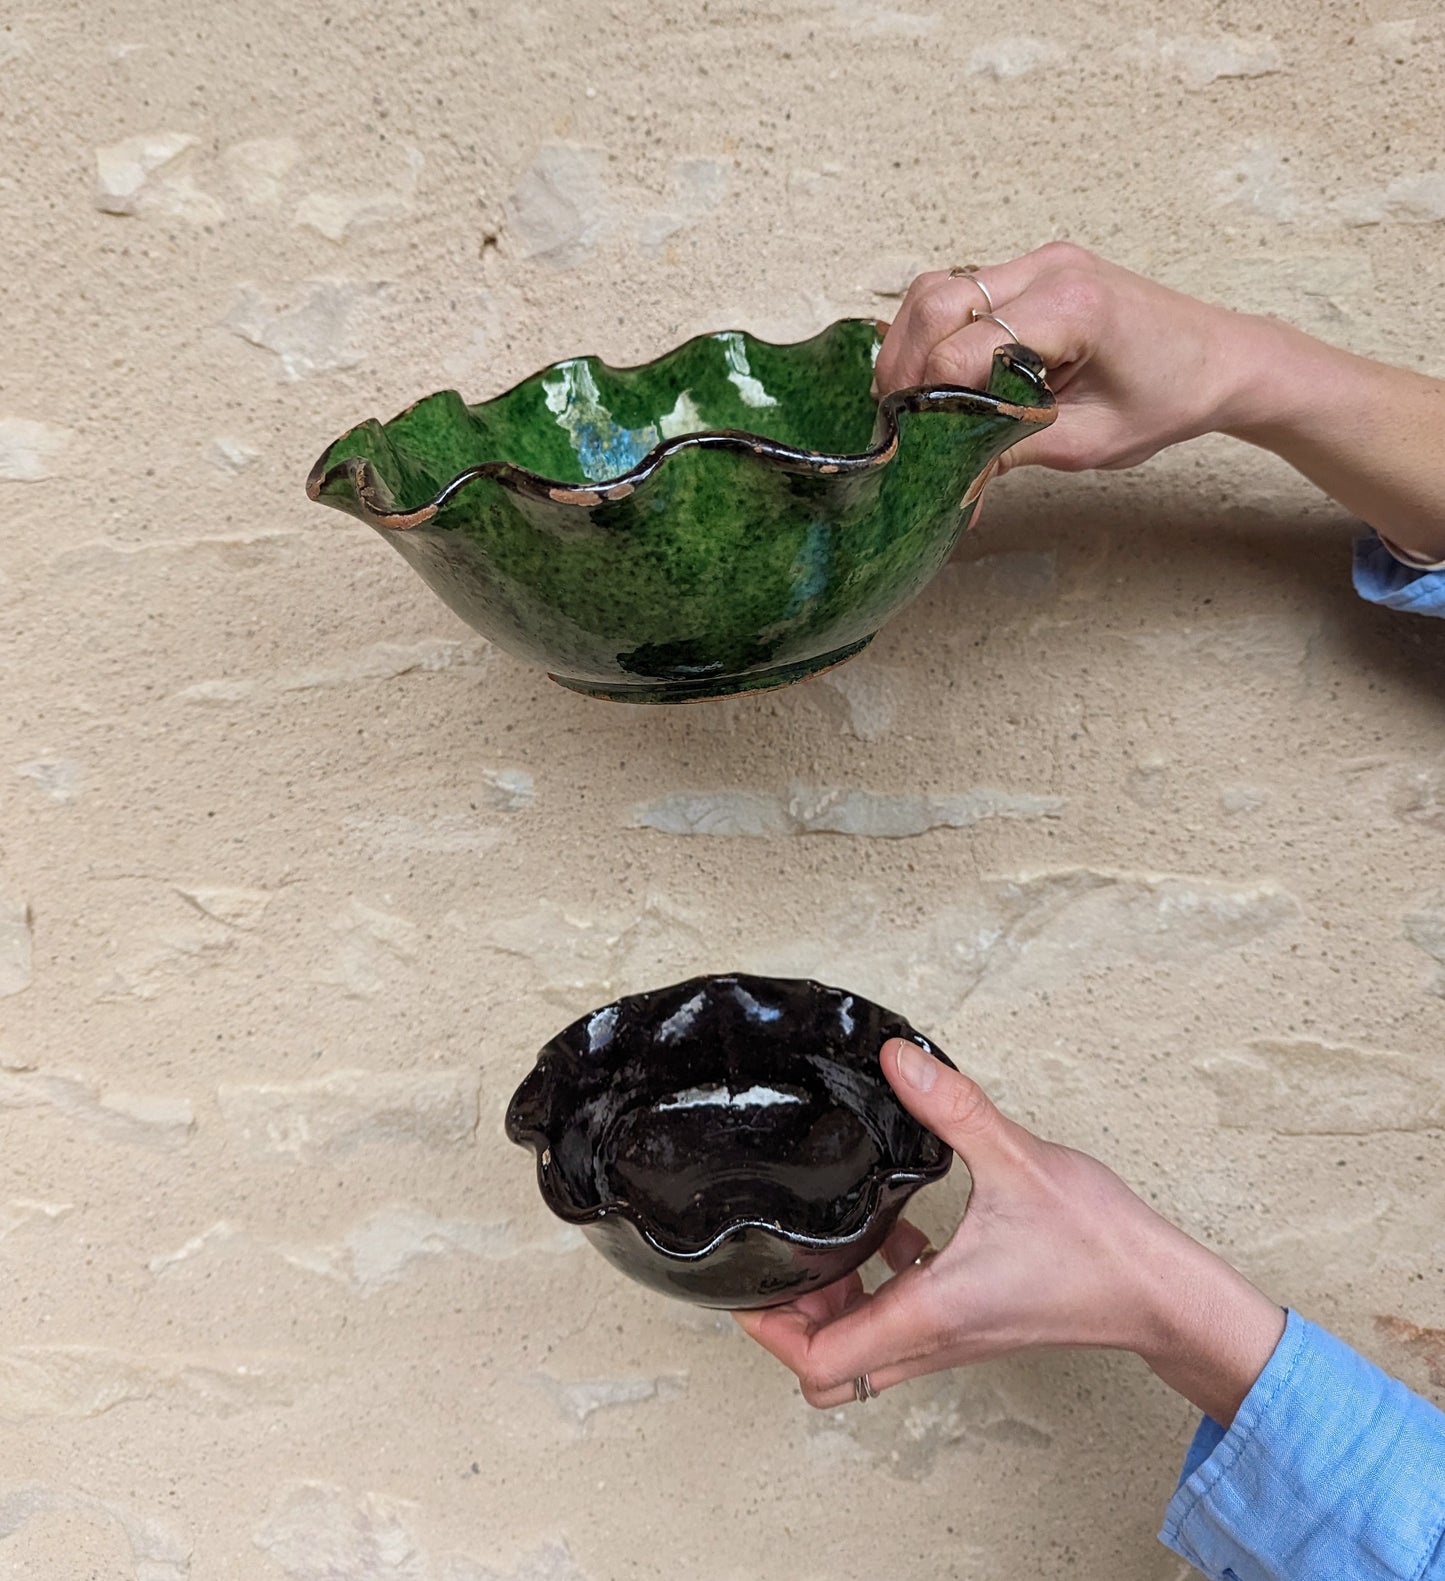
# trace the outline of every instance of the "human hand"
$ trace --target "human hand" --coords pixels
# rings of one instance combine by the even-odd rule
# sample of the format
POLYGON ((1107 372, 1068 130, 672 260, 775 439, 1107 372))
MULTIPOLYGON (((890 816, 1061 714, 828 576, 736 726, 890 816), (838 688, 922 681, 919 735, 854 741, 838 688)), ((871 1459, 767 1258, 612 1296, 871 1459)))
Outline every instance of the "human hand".
POLYGON ((879 352, 874 377, 879 395, 928 382, 986 388, 993 350, 1016 339, 1042 356, 1059 415, 1050 427, 1020 442, 1001 457, 1001 469, 1029 463, 1067 471, 1134 466, 1170 445, 1234 423, 1242 395, 1272 330, 1268 322, 1189 298, 1066 242, 1053 242, 1013 260, 969 273, 929 272, 914 279, 879 352), (990 305, 1007 327, 989 317, 990 305))
POLYGON ((1284 1332, 1284 1312, 1237 1272, 1155 1213, 1103 1164, 1085 1154, 1041 1140, 1000 1113, 977 1084, 908 1043, 893 1039, 881 1051, 883 1071, 905 1108, 955 1149, 972 1174, 973 1187, 965 1218, 945 1248, 918 1263, 928 1244, 917 1228, 901 1220, 883 1250, 894 1276, 868 1295, 858 1274, 782 1307, 734 1314, 741 1327, 797 1375, 809 1404, 830 1409, 855 1399, 854 1380, 866 1375, 876 1391, 922 1374, 1036 1348, 1105 1347, 1135 1351, 1172 1387, 1227 1426, 1284 1332))

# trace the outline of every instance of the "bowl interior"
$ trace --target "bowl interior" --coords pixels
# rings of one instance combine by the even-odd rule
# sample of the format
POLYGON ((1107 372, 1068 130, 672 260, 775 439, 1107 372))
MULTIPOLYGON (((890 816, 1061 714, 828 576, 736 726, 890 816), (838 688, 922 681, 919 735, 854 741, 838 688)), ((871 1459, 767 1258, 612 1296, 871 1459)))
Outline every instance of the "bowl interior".
MULTIPOLYGON (((869 447, 877 410, 869 390, 880 337, 872 320, 846 320, 811 341, 779 347, 738 331, 701 336, 641 368, 616 369, 591 356, 554 364, 486 403, 468 406, 454 390, 427 397, 386 427, 411 504, 430 497, 461 471, 487 462, 508 462, 552 480, 571 483, 600 482, 631 470, 660 442, 683 435, 724 429, 739 430, 798 448, 832 454, 854 454, 869 447)), ((352 433, 333 446, 324 461, 329 466, 373 447, 374 436, 352 433)))
MULTIPOLYGON (((701 1250, 738 1222, 762 1222, 807 1239, 847 1238, 871 1215, 881 1178, 942 1173, 948 1149, 900 1106, 879 1069, 878 1050, 890 1035, 918 1036, 901 1019, 855 995, 807 982, 719 976, 624 1000, 577 1023, 547 1046, 535 1074, 550 1094, 550 1115, 537 1121, 551 1153, 545 1174, 554 1206, 567 1217, 587 1217, 603 1204, 623 1204, 662 1244, 683 1253, 701 1250)), ((527 1129, 528 1086, 524 1082, 508 1120, 514 1135, 527 1129)))

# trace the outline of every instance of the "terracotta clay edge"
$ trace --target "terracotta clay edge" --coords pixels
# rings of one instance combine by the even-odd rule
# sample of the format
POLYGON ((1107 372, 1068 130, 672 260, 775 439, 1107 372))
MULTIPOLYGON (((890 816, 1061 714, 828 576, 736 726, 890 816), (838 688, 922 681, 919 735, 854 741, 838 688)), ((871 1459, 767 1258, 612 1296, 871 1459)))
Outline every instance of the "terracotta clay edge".
POLYGON ((987 485, 997 472, 1000 464, 999 458, 995 458, 978 474, 960 502, 960 510, 965 509, 974 504, 979 499, 987 485))

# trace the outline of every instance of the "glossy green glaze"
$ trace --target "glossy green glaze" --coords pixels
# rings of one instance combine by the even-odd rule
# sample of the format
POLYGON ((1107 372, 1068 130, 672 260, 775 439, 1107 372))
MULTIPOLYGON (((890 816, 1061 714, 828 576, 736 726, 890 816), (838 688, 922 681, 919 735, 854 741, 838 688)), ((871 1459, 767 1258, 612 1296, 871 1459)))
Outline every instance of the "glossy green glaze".
POLYGON ((617 370, 589 357, 556 364, 487 403, 468 407, 452 390, 428 397, 385 425, 372 420, 348 432, 321 456, 308 481, 308 493, 375 526, 458 615, 497 644, 576 690, 621 701, 688 701, 788 683, 852 656, 935 576, 968 524, 987 471, 1004 449, 1051 421, 1055 412, 1036 356, 1015 345, 997 353, 987 393, 945 387, 898 392, 876 404, 868 392, 880 337, 872 320, 844 320, 808 341, 780 347, 734 332, 696 338, 643 368, 617 370))

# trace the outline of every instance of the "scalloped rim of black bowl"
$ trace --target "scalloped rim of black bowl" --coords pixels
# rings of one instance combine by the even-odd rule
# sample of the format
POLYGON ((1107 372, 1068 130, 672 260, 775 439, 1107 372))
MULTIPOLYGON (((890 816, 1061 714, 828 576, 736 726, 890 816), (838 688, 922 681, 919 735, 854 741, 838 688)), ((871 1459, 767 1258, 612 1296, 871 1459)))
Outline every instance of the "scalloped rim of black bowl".
POLYGON ((593 1017, 624 1005, 639 1005, 698 985, 753 982, 806 990, 813 994, 838 995, 869 1005, 907 1029, 889 1036, 907 1036, 952 1069, 954 1064, 931 1040, 916 1032, 902 1016, 861 995, 807 978, 776 978, 744 973, 704 974, 658 989, 621 997, 578 1018, 548 1041, 509 1101, 504 1127, 509 1140, 535 1151, 538 1188, 548 1209, 564 1222, 579 1227, 617 1216, 629 1220, 648 1245, 678 1263, 699 1263, 732 1238, 748 1230, 758 1230, 787 1243, 811 1249, 846 1248, 867 1236, 882 1204, 884 1190, 900 1185, 920 1189, 947 1177, 955 1155, 947 1143, 903 1111, 906 1122, 935 1145, 936 1159, 920 1167, 872 1168, 856 1205, 848 1216, 854 1227, 832 1235, 817 1236, 790 1229, 773 1219, 739 1216, 728 1220, 704 1246, 692 1248, 669 1243, 631 1203, 611 1199, 582 1207, 562 1202, 549 1179, 546 1161, 553 1143, 545 1128, 520 1124, 516 1113, 524 1091, 540 1080, 544 1061, 555 1055, 576 1059, 564 1041, 581 1033, 593 1017))
MULTIPOLYGON (((1023 406, 983 391, 955 385, 921 385, 891 392, 878 402, 884 422, 881 438, 867 450, 854 453, 825 453, 789 446, 743 430, 715 429, 664 439, 631 468, 611 478, 585 483, 555 481, 509 461, 490 461, 464 469, 442 486, 431 499, 407 510, 396 510, 394 497, 368 456, 352 456, 329 468, 324 464, 337 439, 317 460, 306 479, 307 497, 318 502, 327 486, 344 479, 351 484, 366 523, 380 530, 401 531, 426 524, 467 485, 486 477, 517 493, 559 504, 590 508, 631 494, 671 455, 690 448, 716 448, 750 453, 792 471, 829 476, 866 471, 884 464, 896 453, 899 437, 898 414, 904 410, 976 411, 1047 425, 1058 415, 1054 396, 1046 385, 1044 361, 1031 349, 1012 341, 994 349, 994 362, 1025 376, 1037 389, 1038 406, 1023 406)), ((784 349, 809 345, 848 320, 841 320, 800 341, 771 342, 744 331, 716 331, 690 338, 649 361, 620 367, 592 358, 611 372, 630 372, 653 366, 702 341, 726 335, 740 335, 758 344, 784 349)), ((527 384, 570 363, 590 359, 584 354, 547 364, 481 404, 502 400, 527 384)), ((419 400, 379 427, 383 430, 421 404, 419 400)))

